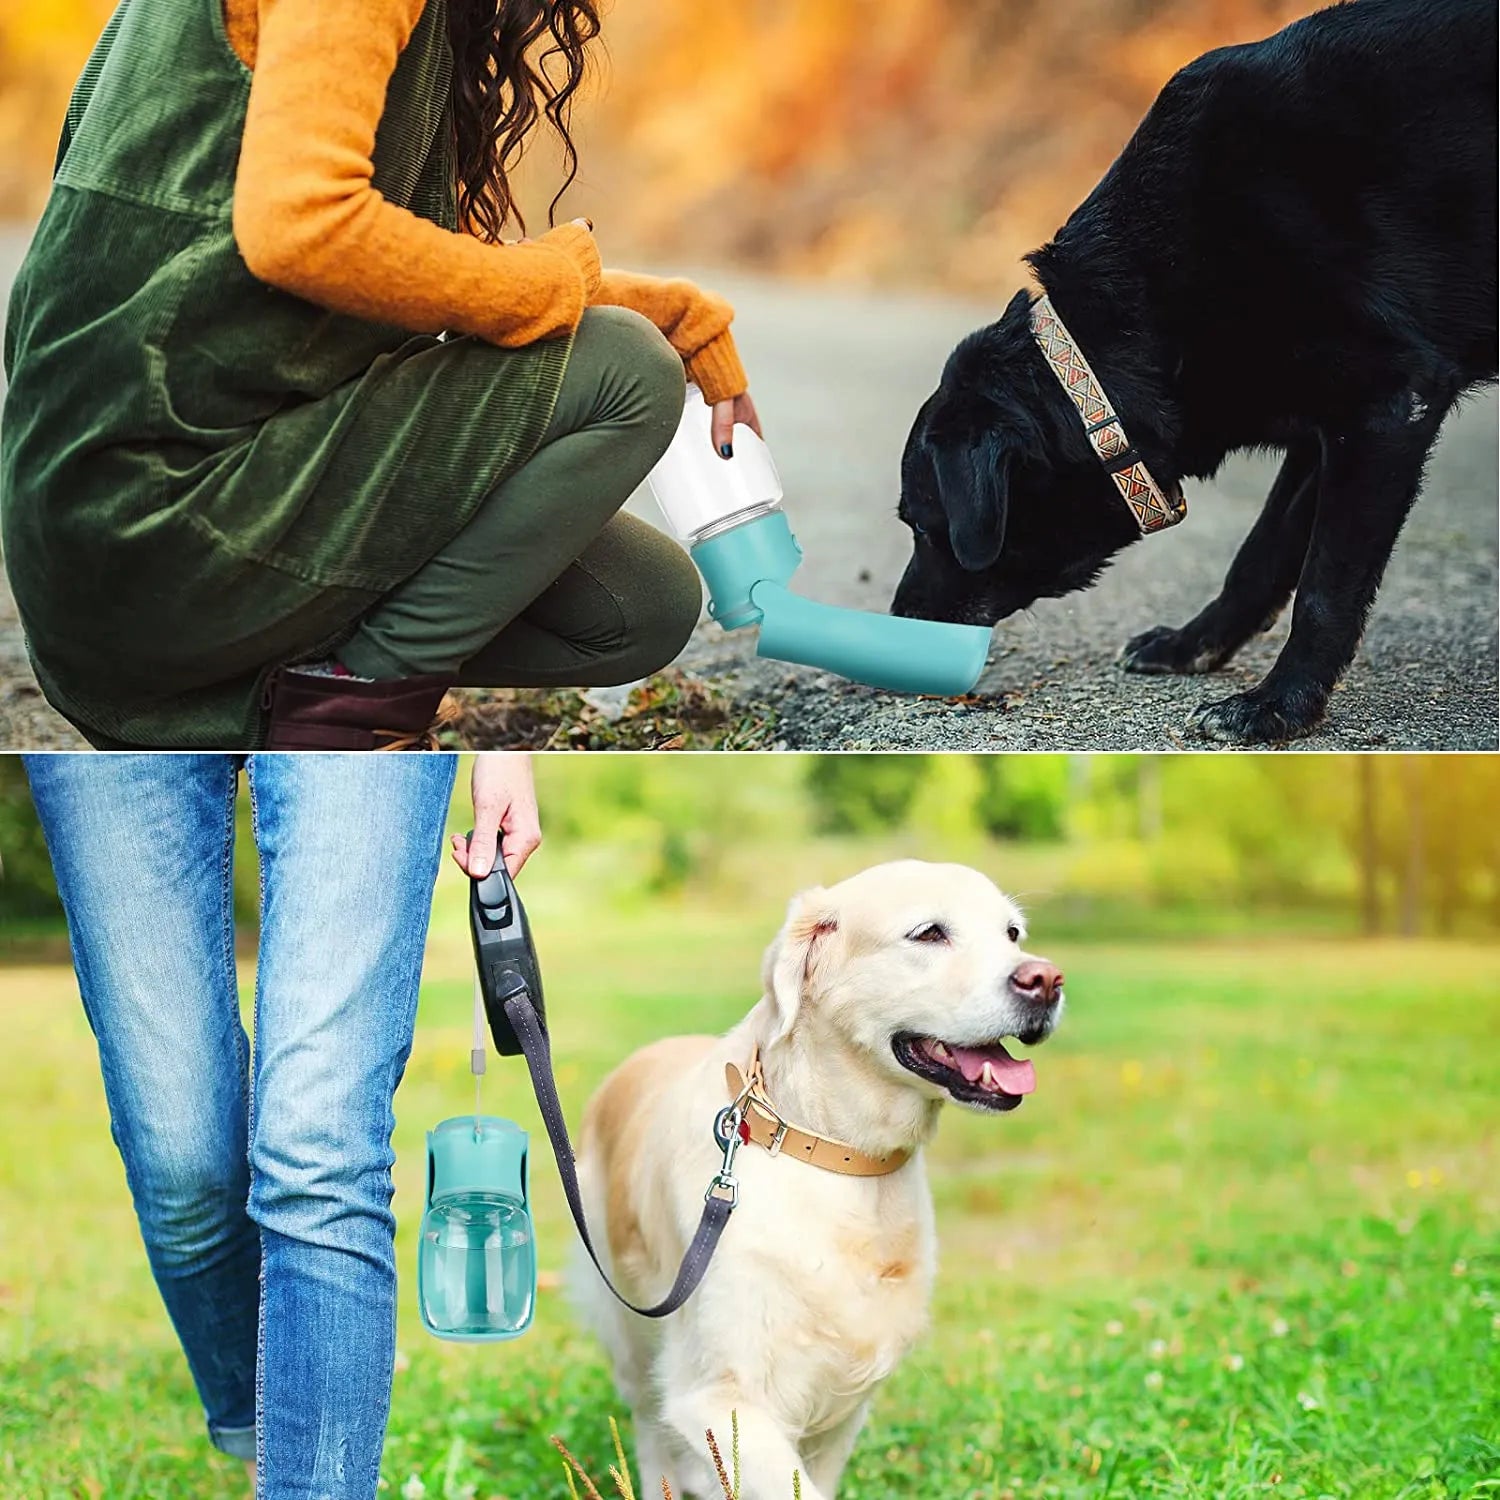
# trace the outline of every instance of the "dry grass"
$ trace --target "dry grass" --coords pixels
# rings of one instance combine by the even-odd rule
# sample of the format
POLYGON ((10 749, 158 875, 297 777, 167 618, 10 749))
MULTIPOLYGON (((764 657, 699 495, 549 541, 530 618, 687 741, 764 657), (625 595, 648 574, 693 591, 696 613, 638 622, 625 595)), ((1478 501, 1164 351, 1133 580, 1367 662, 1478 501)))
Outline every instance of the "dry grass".
MULTIPOLYGON (((716 1436, 712 1429, 706 1429, 705 1438, 725 1500, 739 1500, 741 1480, 738 1415, 732 1412, 731 1466, 726 1467, 716 1436)), ((570 1500, 604 1500, 585 1468, 560 1437, 554 1435, 550 1440, 565 1460, 564 1472, 568 1484, 570 1500), (578 1484, 583 1486, 581 1498, 578 1484)), ((637 1500, 617 1421, 611 1416, 610 1427, 616 1462, 608 1469, 620 1500, 637 1500)), ((791 1480, 793 1500, 800 1500, 801 1490, 800 1472, 794 1471, 791 1480)), ((660 1482, 663 1500, 675 1500, 670 1483, 664 1476, 660 1482)))
POLYGON ((769 748, 772 731, 768 709, 738 705, 720 688, 673 668, 658 674, 634 689, 620 711, 606 710, 591 693, 579 690, 468 690, 455 694, 459 714, 444 735, 451 749, 603 750, 751 750, 769 748))

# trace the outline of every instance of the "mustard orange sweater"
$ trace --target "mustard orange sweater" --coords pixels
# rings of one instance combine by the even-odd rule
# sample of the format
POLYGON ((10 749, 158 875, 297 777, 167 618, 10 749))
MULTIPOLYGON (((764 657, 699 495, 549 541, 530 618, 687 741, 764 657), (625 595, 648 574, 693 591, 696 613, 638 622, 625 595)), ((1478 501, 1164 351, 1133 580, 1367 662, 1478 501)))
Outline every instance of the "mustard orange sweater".
POLYGON ((562 225, 533 241, 495 246, 444 229, 386 201, 371 184, 373 147, 391 76, 427 0, 223 0, 228 38, 253 75, 234 197, 234 232, 251 273, 271 284, 334 310, 427 333, 454 329, 509 348, 563 335, 575 328, 588 305, 616 305, 636 310, 661 329, 710 403, 742 394, 748 383, 730 331, 733 311, 726 301, 690 283, 602 269, 593 234, 580 224, 562 225))

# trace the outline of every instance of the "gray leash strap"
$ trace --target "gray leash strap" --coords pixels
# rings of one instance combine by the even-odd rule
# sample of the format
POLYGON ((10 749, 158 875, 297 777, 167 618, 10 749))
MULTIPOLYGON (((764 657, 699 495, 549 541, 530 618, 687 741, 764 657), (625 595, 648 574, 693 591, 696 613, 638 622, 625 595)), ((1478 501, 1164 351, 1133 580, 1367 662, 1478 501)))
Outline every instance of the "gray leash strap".
POLYGON ((587 1228, 573 1150, 555 1084, 549 1041, 523 981, 512 973, 513 987, 504 995, 503 1008, 520 1042, 575 1226, 590 1259, 612 1294, 628 1309, 645 1318, 662 1318, 678 1310, 699 1286, 737 1203, 739 1191, 731 1169, 739 1142, 737 1110, 730 1114, 723 1163, 706 1193, 703 1214, 671 1288, 662 1300, 650 1308, 637 1307, 614 1286, 594 1247, 587 1228))

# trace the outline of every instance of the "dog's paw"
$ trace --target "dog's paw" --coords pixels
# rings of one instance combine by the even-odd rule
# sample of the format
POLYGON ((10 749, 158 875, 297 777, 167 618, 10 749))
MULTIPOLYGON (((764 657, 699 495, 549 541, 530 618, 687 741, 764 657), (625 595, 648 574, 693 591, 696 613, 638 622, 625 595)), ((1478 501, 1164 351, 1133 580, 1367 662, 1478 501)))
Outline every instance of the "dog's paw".
POLYGON ((1188 732, 1200 738, 1228 744, 1279 744, 1302 738, 1314 732, 1324 719, 1324 704, 1309 695, 1296 695, 1266 690, 1262 687, 1215 702, 1200 705, 1189 721, 1188 732))
POLYGON ((1132 638, 1123 649, 1121 663, 1127 672, 1157 675, 1173 674, 1185 675, 1211 672, 1224 664, 1233 653, 1203 639, 1202 635, 1188 628, 1179 629, 1158 626, 1132 638))

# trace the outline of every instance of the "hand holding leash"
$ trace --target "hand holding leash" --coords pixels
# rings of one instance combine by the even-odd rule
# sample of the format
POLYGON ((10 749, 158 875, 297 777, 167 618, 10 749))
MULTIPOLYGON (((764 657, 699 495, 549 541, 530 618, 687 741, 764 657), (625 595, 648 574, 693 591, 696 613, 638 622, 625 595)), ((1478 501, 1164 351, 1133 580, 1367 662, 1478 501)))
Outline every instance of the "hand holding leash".
POLYGON ((542 837, 530 755, 517 752, 489 752, 476 755, 470 780, 475 826, 471 835, 453 835, 451 842, 452 855, 459 868, 472 878, 487 876, 495 861, 500 840, 504 837, 506 865, 514 879, 541 843, 542 837))

